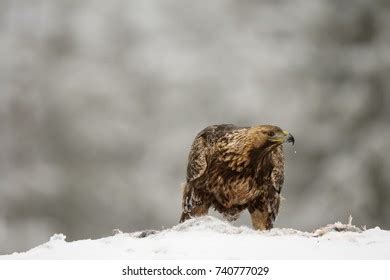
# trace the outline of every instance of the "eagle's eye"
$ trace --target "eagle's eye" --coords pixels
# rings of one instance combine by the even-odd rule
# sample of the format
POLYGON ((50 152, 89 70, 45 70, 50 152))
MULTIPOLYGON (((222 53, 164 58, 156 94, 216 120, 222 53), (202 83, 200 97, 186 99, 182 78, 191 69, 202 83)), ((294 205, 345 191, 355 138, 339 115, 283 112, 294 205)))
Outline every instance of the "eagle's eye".
POLYGON ((274 137, 275 136, 275 132, 271 131, 270 131, 267 133, 269 137, 274 137))

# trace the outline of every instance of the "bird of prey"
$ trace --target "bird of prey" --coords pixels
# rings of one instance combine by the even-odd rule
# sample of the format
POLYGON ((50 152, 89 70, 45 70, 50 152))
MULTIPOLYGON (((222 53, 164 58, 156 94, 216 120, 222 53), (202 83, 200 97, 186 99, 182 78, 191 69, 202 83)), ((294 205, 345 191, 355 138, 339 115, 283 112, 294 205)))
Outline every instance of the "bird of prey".
POLYGON ((198 216, 206 215, 210 207, 223 214, 225 218, 231 221, 235 220, 244 209, 249 209, 253 226, 257 230, 266 230, 271 229, 278 213, 281 197, 281 191, 284 180, 284 157, 282 144, 288 142, 295 143, 295 139, 290 133, 272 125, 261 125, 250 127, 240 127, 230 124, 209 126, 201 131, 196 137, 191 147, 188 160, 186 182, 184 186, 182 204, 183 211, 179 222, 198 216))

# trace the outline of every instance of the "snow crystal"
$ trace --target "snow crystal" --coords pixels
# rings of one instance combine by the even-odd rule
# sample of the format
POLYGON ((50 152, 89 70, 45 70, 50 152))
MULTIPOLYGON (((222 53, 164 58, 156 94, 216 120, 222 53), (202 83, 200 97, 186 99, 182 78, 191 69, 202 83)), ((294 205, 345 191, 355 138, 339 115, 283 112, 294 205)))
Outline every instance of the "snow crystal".
POLYGON ((66 237, 64 234, 60 233, 61 234, 54 234, 51 238, 50 236, 50 241, 65 241, 66 237))

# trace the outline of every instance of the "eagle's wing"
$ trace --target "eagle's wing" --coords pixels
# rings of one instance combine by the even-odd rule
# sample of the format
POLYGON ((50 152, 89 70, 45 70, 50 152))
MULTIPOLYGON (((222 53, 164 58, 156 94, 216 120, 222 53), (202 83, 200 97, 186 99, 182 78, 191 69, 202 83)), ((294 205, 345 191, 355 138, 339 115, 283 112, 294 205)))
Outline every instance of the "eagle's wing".
POLYGON ((188 160, 187 173, 187 182, 190 182, 195 180, 201 177, 205 172, 207 168, 207 156, 209 148, 204 138, 200 136, 197 136, 194 141, 191 148, 188 160))
POLYGON ((207 169, 207 163, 208 159, 212 156, 214 150, 213 147, 219 139, 227 133, 237 129, 237 127, 231 124, 223 124, 221 125, 214 125, 207 127, 200 132, 196 137, 192 145, 189 156, 187 170, 187 182, 193 181, 199 178, 204 175, 207 169))

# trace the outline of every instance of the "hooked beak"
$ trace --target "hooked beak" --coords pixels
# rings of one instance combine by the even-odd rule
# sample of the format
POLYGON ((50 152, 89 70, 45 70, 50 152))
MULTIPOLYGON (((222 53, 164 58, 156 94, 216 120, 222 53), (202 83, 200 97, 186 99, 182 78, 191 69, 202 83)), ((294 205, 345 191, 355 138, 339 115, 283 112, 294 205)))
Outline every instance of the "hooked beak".
POLYGON ((292 143, 293 146, 295 143, 295 139, 292 134, 287 131, 283 131, 284 136, 285 134, 284 141, 286 143, 292 143))
POLYGON ((281 143, 279 144, 288 143, 292 143, 293 146, 295 143, 295 138, 287 131, 282 131, 282 132, 277 134, 273 137, 269 139, 272 142, 281 143))

